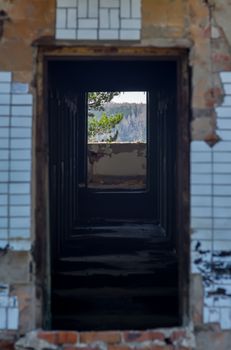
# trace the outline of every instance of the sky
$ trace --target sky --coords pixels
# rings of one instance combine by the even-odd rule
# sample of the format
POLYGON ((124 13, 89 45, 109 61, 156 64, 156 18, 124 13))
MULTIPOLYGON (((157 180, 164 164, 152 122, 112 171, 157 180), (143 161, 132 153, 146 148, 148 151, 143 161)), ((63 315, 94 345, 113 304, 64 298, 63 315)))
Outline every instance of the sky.
POLYGON ((120 95, 114 97, 111 102, 118 103, 126 103, 124 102, 131 103, 142 103, 146 104, 146 92, 138 91, 127 91, 125 92, 121 92, 120 95))

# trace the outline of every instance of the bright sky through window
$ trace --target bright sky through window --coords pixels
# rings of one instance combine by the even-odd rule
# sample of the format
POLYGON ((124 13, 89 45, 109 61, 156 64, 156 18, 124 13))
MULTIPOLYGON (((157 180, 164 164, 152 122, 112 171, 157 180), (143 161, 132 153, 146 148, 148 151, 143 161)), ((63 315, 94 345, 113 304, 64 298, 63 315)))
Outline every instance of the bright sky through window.
POLYGON ((128 91, 124 92, 121 92, 120 95, 114 97, 111 102, 116 103, 141 103, 146 104, 146 92, 140 91, 128 91))

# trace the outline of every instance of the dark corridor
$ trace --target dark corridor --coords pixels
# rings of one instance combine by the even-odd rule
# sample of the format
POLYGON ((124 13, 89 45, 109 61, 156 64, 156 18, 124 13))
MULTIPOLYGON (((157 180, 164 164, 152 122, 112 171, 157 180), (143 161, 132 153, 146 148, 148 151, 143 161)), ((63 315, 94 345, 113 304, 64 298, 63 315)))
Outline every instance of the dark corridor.
POLYGON ((49 136, 49 163, 51 262, 51 302, 52 328, 85 330, 128 329, 144 329, 165 326, 175 326, 180 324, 177 243, 178 236, 176 220, 177 206, 176 190, 177 148, 177 63, 173 60, 154 60, 150 58, 126 59, 103 59, 55 60, 48 60, 48 87, 47 91, 49 136), (91 91, 147 91, 147 188, 138 190, 96 190, 87 187, 87 117, 86 94, 91 91))

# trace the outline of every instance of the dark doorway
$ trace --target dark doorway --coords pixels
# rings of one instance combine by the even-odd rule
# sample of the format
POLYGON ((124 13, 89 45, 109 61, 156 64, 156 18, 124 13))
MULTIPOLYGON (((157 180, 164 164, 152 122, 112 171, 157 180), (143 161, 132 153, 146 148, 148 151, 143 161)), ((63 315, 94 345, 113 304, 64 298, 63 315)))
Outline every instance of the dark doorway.
MULTIPOLYGON (((177 214, 177 122, 178 108, 177 62, 173 60, 156 60, 142 57, 138 59, 109 59, 48 60, 48 90, 50 215, 51 257, 51 302, 52 328, 87 330, 114 329, 142 329, 160 326, 174 326, 180 324, 178 261, 176 250, 178 237, 176 220, 177 214), (95 91, 145 91, 147 95, 147 102, 146 106, 147 122, 145 158, 146 165, 145 186, 131 187, 90 186, 88 179, 88 167, 89 149, 87 140, 88 106, 88 94, 95 91)), ((133 143, 133 151, 138 153, 137 144, 133 143)), ((121 147, 112 142, 109 147, 121 147)), ((99 159, 99 154, 95 152, 95 158, 99 159)))

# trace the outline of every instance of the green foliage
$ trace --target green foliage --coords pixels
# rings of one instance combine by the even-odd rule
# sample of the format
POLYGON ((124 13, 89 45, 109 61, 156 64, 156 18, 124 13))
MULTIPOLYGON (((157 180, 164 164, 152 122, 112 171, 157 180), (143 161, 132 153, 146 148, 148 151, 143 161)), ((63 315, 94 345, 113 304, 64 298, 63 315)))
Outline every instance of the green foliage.
POLYGON ((102 115, 98 120, 95 116, 88 119, 88 137, 90 141, 99 141, 112 142, 116 140, 118 136, 118 130, 114 130, 115 126, 123 119, 123 115, 120 113, 114 115, 108 116, 104 112, 102 115))
POLYGON ((104 112, 102 114, 98 119, 95 113, 96 111, 105 111, 104 104, 110 102, 113 98, 115 96, 119 95, 120 92, 92 92, 88 94, 88 141, 93 142, 112 142, 117 140, 118 134, 118 130, 115 129, 116 125, 118 125, 123 118, 123 113, 118 113, 109 116, 104 112))

